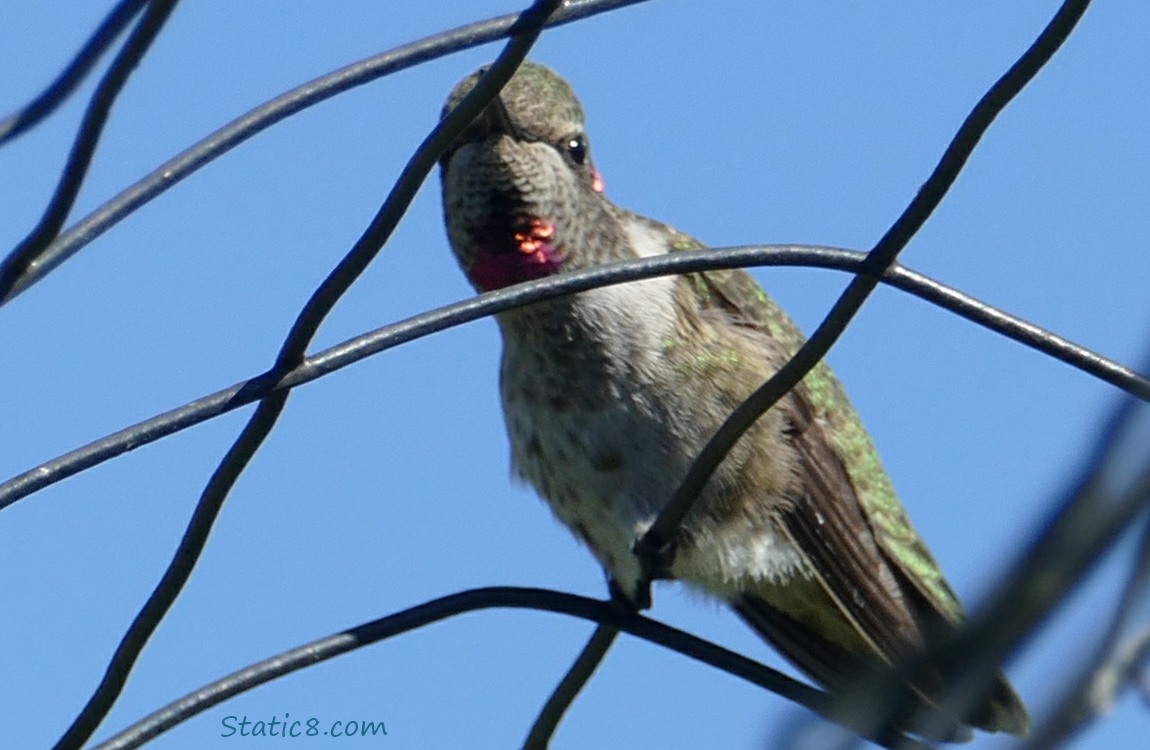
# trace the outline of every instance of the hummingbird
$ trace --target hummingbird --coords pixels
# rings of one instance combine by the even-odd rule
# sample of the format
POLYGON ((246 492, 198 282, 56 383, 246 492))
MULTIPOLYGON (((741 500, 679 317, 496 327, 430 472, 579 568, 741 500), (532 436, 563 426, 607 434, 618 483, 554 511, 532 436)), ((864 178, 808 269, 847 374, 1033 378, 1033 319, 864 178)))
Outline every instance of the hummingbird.
MULTIPOLYGON (((733 410, 787 361, 804 341, 801 330, 743 270, 718 270, 643 280, 585 291, 497 314, 502 340, 500 389, 514 475, 530 484, 602 565, 614 590, 639 603, 648 584, 633 547, 665 507, 699 451, 733 410)), ((742 437, 713 474, 674 538, 675 555, 660 575, 724 602, 794 665, 831 691, 848 691, 861 674, 891 665, 960 625, 963 608, 900 504, 870 439, 837 378, 821 363, 742 437)), ((479 292, 623 260, 704 248, 698 240, 668 225, 628 211, 609 200, 591 154, 583 107, 568 83, 542 64, 525 62, 493 101, 441 157, 442 194, 448 240, 466 277, 479 292)), ((1025 707, 1001 673, 955 724, 1024 735, 1030 723, 1025 707)), ((948 675, 935 673, 908 687, 916 701, 935 707, 948 675)), ((474 86, 484 67, 457 83, 443 108, 445 117, 474 86)))

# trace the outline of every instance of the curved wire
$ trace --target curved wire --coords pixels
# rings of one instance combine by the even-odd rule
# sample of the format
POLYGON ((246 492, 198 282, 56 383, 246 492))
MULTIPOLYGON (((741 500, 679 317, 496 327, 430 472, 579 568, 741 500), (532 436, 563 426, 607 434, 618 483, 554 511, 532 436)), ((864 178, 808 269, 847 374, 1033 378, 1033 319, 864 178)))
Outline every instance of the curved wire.
MULTIPOLYGON (((833 702, 828 694, 736 653, 685 632, 602 601, 544 589, 509 587, 488 587, 451 594, 304 645, 252 665, 202 687, 156 711, 96 747, 92 750, 131 750, 184 721, 232 697, 279 677, 371 644, 465 612, 491 608, 526 608, 578 617, 620 630, 720 669, 766 689, 835 721, 828 708, 833 702)), ((908 750, 929 750, 926 746, 898 733, 868 737, 884 747, 908 750)))
POLYGON ((0 300, 7 298, 17 282, 57 236, 73 206, 89 167, 97 144, 114 102, 125 85, 129 76, 159 34, 178 0, 152 0, 93 94, 56 189, 38 224, 0 264, 0 300))
POLYGON ((523 750, 547 750, 551 738, 565 714, 605 657, 620 631, 612 626, 600 623, 572 665, 553 691, 531 727, 523 745, 523 750))
POLYGON ((1035 750, 1062 747, 1113 705, 1119 695, 1132 681, 1134 670, 1150 656, 1150 631, 1143 627, 1133 634, 1128 632, 1137 617, 1139 604, 1144 602, 1150 580, 1150 514, 1143 512, 1137 549, 1118 605, 1109 622, 1106 635, 1096 646, 1094 652, 1085 662, 1043 721, 1026 740, 1023 750, 1035 750))
MULTIPOLYGON (((122 454, 256 401, 276 390, 293 388, 401 344, 519 306, 601 286, 664 275, 749 266, 807 266, 859 273, 865 254, 837 248, 795 245, 765 245, 694 251, 632 260, 506 288, 420 314, 351 339, 309 357, 287 373, 259 375, 117 431, 28 470, 0 484, 0 510, 44 488, 122 454)), ((1150 402, 1150 379, 1086 348, 898 264, 885 273, 883 282, 1065 363, 1142 399, 1150 402)))
POLYGON ((0 121, 0 145, 12 140, 33 127, 56 110, 79 85, 102 55, 148 0, 121 0, 111 11, 72 60, 52 83, 39 95, 26 105, 0 121))

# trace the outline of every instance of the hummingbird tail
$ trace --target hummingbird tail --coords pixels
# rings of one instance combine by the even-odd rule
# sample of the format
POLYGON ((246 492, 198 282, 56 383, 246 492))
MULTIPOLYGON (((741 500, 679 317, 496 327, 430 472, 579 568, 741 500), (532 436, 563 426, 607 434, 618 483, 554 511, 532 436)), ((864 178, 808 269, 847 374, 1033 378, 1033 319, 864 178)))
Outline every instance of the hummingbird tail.
POLYGON ((853 717, 864 724, 891 701, 898 701, 900 711, 891 718, 891 725, 902 731, 936 742, 967 742, 974 736, 969 727, 1021 735, 1028 731, 1028 717, 1020 701, 1002 675, 998 676, 987 697, 964 716, 956 718, 942 714, 932 696, 942 696, 947 682, 942 676, 930 680, 929 684, 907 685, 899 696, 876 694, 873 688, 884 683, 875 676, 889 673, 890 665, 873 654, 862 654, 851 651, 825 637, 817 630, 753 596, 744 596, 731 605, 748 625, 797 667, 833 693, 849 697, 843 701, 845 716, 850 717, 852 698, 858 697, 857 705, 865 707, 853 717))

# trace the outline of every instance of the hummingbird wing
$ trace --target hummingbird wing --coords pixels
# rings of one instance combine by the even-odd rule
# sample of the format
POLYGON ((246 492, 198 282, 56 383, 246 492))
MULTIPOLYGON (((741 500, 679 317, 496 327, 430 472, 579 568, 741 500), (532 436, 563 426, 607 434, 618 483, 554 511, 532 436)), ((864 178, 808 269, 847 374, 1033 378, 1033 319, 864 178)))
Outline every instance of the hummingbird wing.
MULTIPOLYGON (((962 618, 960 601, 943 578, 940 568, 907 518, 875 450, 841 385, 822 361, 779 405, 789 423, 787 438, 796 455, 802 486, 783 515, 784 525, 800 549, 810 553, 820 571, 826 571, 827 588, 881 654, 887 657, 921 644, 921 626, 957 625, 962 618)), ((738 269, 709 271, 690 277, 703 309, 724 313, 732 323, 761 332, 780 345, 782 357, 793 355, 805 340, 798 328, 748 274, 738 269)), ((768 363, 775 368, 783 365, 781 361, 768 363)))
MULTIPOLYGON (((734 605, 744 619, 817 680, 832 688, 847 685, 874 664, 889 663, 924 647, 926 639, 948 632, 962 620, 962 606, 903 510, 873 446, 841 385, 823 362, 774 408, 782 409, 788 424, 787 437, 797 459, 798 490, 779 514, 782 529, 810 563, 819 591, 773 591, 769 597, 745 597, 734 605), (821 592, 833 605, 825 608, 810 604, 821 592), (785 610, 769 602, 796 602, 796 607, 785 610), (837 615, 840 622, 826 622, 837 615)), ((704 272, 688 277, 704 311, 723 312, 731 322, 760 332, 783 345, 784 356, 791 356, 805 341, 800 330, 748 274, 737 269, 704 272)), ((1028 722, 1026 710, 1000 674, 987 701, 962 720, 989 730, 1025 733, 1028 722)), ((945 678, 939 673, 912 687, 928 703, 941 692, 945 678)), ((703 246, 684 235, 673 249, 703 246)))
MULTIPOLYGON (((956 624, 962 621, 962 605, 945 580, 938 565, 905 514, 870 439, 839 381, 821 361, 795 390, 791 413, 793 437, 816 491, 809 502, 829 506, 826 511, 842 522, 848 534, 868 529, 885 563, 891 566, 904 584, 916 589, 925 606, 946 622, 956 624)), ((798 327, 748 274, 737 269, 704 272, 692 279, 702 305, 725 313, 733 323, 762 332, 781 345, 786 358, 792 356, 806 340, 798 327)))

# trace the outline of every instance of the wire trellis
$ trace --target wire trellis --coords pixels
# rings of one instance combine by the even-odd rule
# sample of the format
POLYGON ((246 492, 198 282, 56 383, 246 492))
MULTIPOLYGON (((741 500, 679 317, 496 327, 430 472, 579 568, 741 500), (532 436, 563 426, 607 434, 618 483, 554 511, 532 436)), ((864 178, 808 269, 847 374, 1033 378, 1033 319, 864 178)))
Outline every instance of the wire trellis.
MULTIPOLYGON (((0 144, 17 137, 53 113, 121 32, 137 19, 93 97, 56 193, 34 231, 0 264, 0 305, 28 289, 116 223, 191 173, 284 118, 358 85, 458 50, 509 36, 505 49, 468 98, 433 130, 408 163, 373 222, 304 306, 270 370, 99 439, 0 483, 0 508, 123 453, 255 402, 258 407, 208 483, 166 574, 123 638, 100 686, 56 748, 82 748, 110 710, 143 648, 186 582, 233 484, 275 425, 292 388, 414 339, 517 306, 601 286, 669 274, 758 265, 798 265, 836 269, 854 275, 846 290, 803 349, 742 406, 706 447, 665 512, 636 549, 647 561, 660 554, 710 474, 740 435, 821 360, 880 282, 898 288, 1112 384, 1131 395, 1112 423, 1096 459, 955 642, 940 645, 940 657, 964 665, 954 701, 961 706, 1129 528, 1142 530, 1125 596, 1095 657, 1069 686, 1058 711, 1033 734, 1028 747, 1055 747, 1095 717, 1113 696, 1134 682, 1150 654, 1150 638, 1131 613, 1146 588, 1150 463, 1115 480, 1114 456, 1129 454, 1132 441, 1144 440, 1150 379, 1072 342, 897 264, 897 255, 937 207, 994 119, 1068 39, 1089 3, 1067 0, 1039 37, 974 108, 915 199, 870 253, 818 246, 778 245, 718 249, 647 258, 520 285, 418 315, 307 356, 307 348, 323 319, 388 240, 441 153, 509 79, 543 29, 632 4, 640 0, 538 1, 525 11, 435 35, 320 77, 247 113, 164 164, 67 230, 63 228, 116 95, 145 55, 175 5, 174 0, 122 0, 60 77, 31 105, 0 122, 0 144), (1039 578, 1052 583, 1039 588, 1029 584, 1039 578)), ((626 631, 747 679, 887 747, 922 747, 888 726, 899 707, 887 699, 848 704, 732 652, 608 602, 533 589, 487 588, 457 593, 305 645, 221 679, 152 714, 98 747, 137 748, 165 730, 241 692, 305 666, 460 613, 493 607, 532 608, 588 619, 600 624, 586 649, 545 707, 525 746, 545 747, 565 711, 619 632, 626 631)))

